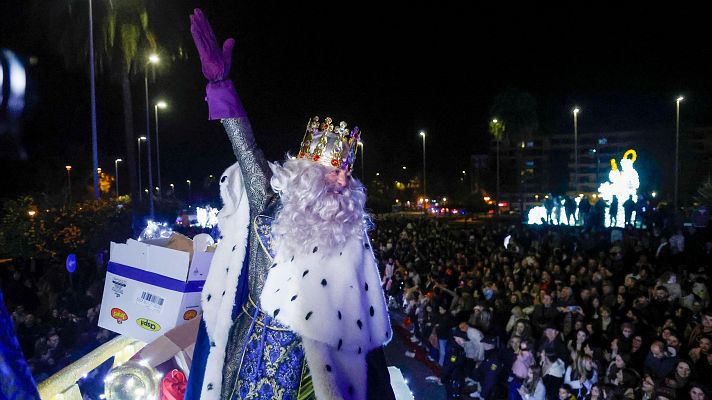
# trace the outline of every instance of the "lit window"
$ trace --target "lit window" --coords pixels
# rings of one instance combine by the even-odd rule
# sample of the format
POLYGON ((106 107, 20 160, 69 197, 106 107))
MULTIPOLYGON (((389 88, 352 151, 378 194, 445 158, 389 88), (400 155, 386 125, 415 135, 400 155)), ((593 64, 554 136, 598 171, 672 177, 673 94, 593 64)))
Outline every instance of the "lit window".
POLYGON ((599 138, 598 140, 598 144, 600 145, 604 145, 608 144, 608 142, 607 138, 599 138))

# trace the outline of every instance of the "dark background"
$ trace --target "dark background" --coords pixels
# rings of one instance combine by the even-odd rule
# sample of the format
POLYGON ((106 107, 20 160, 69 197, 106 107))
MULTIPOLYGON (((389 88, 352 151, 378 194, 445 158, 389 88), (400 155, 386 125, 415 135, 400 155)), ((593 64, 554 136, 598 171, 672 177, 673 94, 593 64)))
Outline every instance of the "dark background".
MULTIPOLYGON (((680 93, 686 96, 681 112, 681 127, 704 126, 712 122, 709 110, 712 106, 712 47, 701 9, 683 5, 667 8, 632 4, 630 8, 581 6, 550 8, 526 8, 513 3, 498 8, 406 2, 299 3, 298 2, 175 1, 151 1, 156 30, 167 30, 184 47, 184 58, 164 55, 151 88, 151 94, 165 98, 170 108, 160 114, 161 159, 164 186, 173 183, 184 192, 186 179, 192 179, 194 192, 209 174, 218 174, 234 161, 228 141, 217 122, 208 122, 199 62, 189 34, 188 14, 193 7, 203 7, 220 39, 236 37, 232 75, 249 115, 259 143, 269 159, 275 160, 297 150, 307 120, 313 115, 328 116, 362 127, 367 182, 378 172, 388 180, 401 177, 403 164, 414 174, 422 171, 422 143, 418 131, 426 130, 429 191, 446 194, 468 164, 470 155, 489 151, 488 121, 494 96, 511 87, 531 93, 537 101, 540 134, 573 132, 571 107, 580 105, 579 132, 649 129, 670 134, 660 139, 662 149, 674 145, 675 99, 680 93)), ((29 157, 24 161, 0 160, 0 197, 29 192, 58 190, 66 179, 63 165, 74 164, 73 174, 90 184, 91 141, 88 78, 85 71, 66 68, 61 57, 47 44, 49 32, 26 1, 4 0, 0 5, 0 47, 11 48, 34 65, 28 65, 32 92, 20 137, 29 157)), ((97 78, 97 95, 100 166, 113 174, 113 159, 125 156, 120 87, 101 74, 97 78)), ((136 136, 145 134, 142 73, 132 77, 136 136)))

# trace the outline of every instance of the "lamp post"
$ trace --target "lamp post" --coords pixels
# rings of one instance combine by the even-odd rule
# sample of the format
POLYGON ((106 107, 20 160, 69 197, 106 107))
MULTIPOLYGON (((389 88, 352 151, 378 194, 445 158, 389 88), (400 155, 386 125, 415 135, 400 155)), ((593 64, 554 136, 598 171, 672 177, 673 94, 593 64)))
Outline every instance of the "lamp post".
POLYGON ((427 177, 426 170, 426 151, 425 144, 426 132, 422 131, 419 133, 422 138, 423 154, 423 193, 424 197, 427 197, 427 188, 426 175, 427 177))
POLYGON ((162 188, 161 179, 160 150, 159 144, 160 142, 159 138, 158 115, 158 109, 164 109, 168 106, 165 101, 159 101, 154 105, 155 121, 155 125, 156 147, 157 169, 158 183, 158 187, 162 188))
MULTIPOLYGON (((158 56, 154 54, 150 54, 148 61, 145 66, 144 74, 145 92, 146 114, 146 133, 147 143, 148 165, 148 187, 153 189, 152 164, 152 158, 150 134, 150 107, 149 102, 148 79, 148 66, 157 64, 160 60, 158 56)), ((149 190, 149 215, 152 220, 154 217, 154 205, 152 192, 149 190)))
POLYGON ((191 199, 191 180, 186 180, 186 182, 188 185, 188 203, 190 207, 191 199))
POLYGON ((142 136, 137 139, 138 156, 137 161, 138 159, 138 172, 139 194, 139 200, 142 201, 142 196, 143 192, 142 183, 141 161, 141 146, 140 148, 141 141, 145 141, 148 139, 144 136, 142 136))
POLYGON ((684 96, 679 96, 676 100, 676 129, 675 152, 675 163, 674 186, 674 212, 677 213, 678 209, 678 196, 679 174, 679 133, 680 111, 680 103, 684 100, 684 96))
POLYGON ((119 195, 119 182, 118 167, 118 163, 124 161, 120 158, 119 158, 115 160, 115 171, 116 191, 116 196, 118 199, 119 195))
POLYGON ((577 126, 577 117, 580 110, 577 106, 573 109, 574 123, 574 185, 573 189, 578 191, 578 152, 577 147, 578 141, 577 126))
POLYGON ((93 183, 94 189, 95 200, 99 200, 100 196, 99 181, 99 176, 97 172, 98 164, 98 143, 97 134, 96 111, 96 99, 95 76, 94 46, 93 31, 93 15, 92 0, 88 0, 89 34, 90 83, 91 111, 92 148, 93 183))
POLYGON ((67 173, 68 193, 68 202, 71 203, 71 171, 72 167, 71 165, 67 165, 66 164, 65 169, 67 173))
POLYGON ((365 181, 366 177, 365 176, 364 153, 364 146, 362 141, 359 141, 357 145, 360 146, 361 150, 361 179, 365 181))

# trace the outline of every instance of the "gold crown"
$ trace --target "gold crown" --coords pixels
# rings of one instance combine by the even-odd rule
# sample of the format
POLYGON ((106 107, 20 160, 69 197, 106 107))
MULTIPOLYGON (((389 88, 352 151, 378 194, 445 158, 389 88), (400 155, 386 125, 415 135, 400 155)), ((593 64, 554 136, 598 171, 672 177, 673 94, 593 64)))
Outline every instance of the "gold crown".
POLYGON ((324 165, 342 169, 348 172, 352 168, 356 155, 361 132, 357 126, 352 130, 348 130, 346 122, 341 121, 336 128, 332 123, 332 119, 328 116, 322 123, 318 122, 320 117, 316 116, 308 121, 305 133, 298 156, 301 159, 306 159, 324 165))

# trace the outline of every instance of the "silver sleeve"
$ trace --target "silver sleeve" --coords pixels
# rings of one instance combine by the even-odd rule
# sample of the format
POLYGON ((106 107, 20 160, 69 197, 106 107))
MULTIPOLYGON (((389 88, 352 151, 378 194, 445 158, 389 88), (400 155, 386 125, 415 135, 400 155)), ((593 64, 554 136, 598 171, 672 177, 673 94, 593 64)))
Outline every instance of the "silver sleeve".
POLYGON ((248 118, 244 117, 240 118, 233 118, 221 120, 225 130, 232 145, 234 153, 240 166, 248 196, 251 212, 260 212, 265 206, 266 202, 271 194, 271 188, 270 184, 271 172, 263 153, 257 146, 251 126, 248 118))

